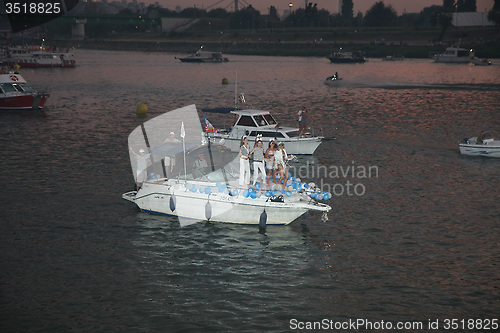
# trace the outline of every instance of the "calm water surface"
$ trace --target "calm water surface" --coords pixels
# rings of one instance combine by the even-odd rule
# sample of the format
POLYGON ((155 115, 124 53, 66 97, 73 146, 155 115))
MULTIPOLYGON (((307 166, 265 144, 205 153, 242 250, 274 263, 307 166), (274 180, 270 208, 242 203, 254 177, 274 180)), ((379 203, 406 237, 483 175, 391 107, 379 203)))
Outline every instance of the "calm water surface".
MULTIPOLYGON (((500 204, 500 160, 461 157, 456 146, 459 140, 485 129, 500 137, 500 59, 488 67, 436 64, 429 60, 408 60, 392 63, 373 59, 361 65, 333 65, 325 58, 299 58, 230 56, 231 62, 223 64, 183 64, 174 59, 175 54, 78 50, 77 69, 22 70, 22 74, 35 88, 48 88, 51 92, 46 114, 0 114, 2 208, 0 214, 0 329, 4 332, 53 332, 82 331, 159 332, 290 331, 290 320, 312 321, 326 319, 340 321, 363 318, 373 321, 422 321, 450 318, 497 318, 500 311, 500 204), (310 109, 314 128, 338 139, 324 142, 313 158, 301 159, 296 168, 308 173, 310 180, 338 190, 329 203, 333 209, 326 224, 314 212, 286 227, 269 227, 264 235, 253 227, 204 222, 181 229, 175 218, 146 215, 120 197, 134 186, 127 150, 127 134, 144 120, 134 115, 137 104, 148 103, 149 119, 171 109, 194 103, 200 108, 233 105, 236 76, 239 92, 245 93, 248 106, 272 110, 281 123, 293 125, 295 112, 303 105, 310 109), (375 167, 379 174, 368 179, 359 174, 334 176, 332 169, 375 167), (336 71, 344 78, 341 87, 326 87, 321 82, 336 71), (362 195, 339 193, 348 181, 364 190, 362 195), (221 85, 222 78, 229 78, 230 86, 221 85)), ((233 121, 214 116, 215 125, 233 121)))

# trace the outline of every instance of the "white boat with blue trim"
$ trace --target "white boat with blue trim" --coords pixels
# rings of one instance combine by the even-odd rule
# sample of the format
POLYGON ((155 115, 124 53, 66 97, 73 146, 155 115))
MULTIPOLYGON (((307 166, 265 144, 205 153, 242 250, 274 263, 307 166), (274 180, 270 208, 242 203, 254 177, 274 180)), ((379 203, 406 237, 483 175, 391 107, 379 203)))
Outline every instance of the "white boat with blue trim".
POLYGON ((477 137, 468 138, 464 139, 462 143, 459 144, 459 149, 461 154, 465 155, 474 156, 493 157, 500 158, 500 140, 493 139, 490 134, 485 133, 477 137))
POLYGON ((238 184, 239 170, 239 158, 225 146, 207 141, 199 120, 195 105, 190 105, 164 114, 148 121, 135 129, 128 138, 131 163, 135 180, 140 186, 139 190, 123 193, 122 198, 134 203, 143 211, 157 214, 176 215, 183 226, 202 221, 211 221, 242 224, 269 225, 287 225, 309 211, 322 212, 324 221, 332 207, 317 201, 323 199, 329 200, 331 193, 323 193, 311 183, 307 184, 296 178, 292 177, 286 184, 269 186, 257 184, 242 187, 238 184), (181 137, 165 139, 165 133, 176 133, 181 137))

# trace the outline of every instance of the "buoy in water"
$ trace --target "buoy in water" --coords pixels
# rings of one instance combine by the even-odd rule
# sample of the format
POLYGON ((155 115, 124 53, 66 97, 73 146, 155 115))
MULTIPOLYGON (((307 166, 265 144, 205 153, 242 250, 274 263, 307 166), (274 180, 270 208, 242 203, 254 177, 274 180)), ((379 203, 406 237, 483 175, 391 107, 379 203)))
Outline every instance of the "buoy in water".
POLYGON ((145 116, 148 110, 148 108, 146 104, 140 104, 137 106, 136 113, 139 116, 145 116))
POLYGON ((222 81, 222 85, 228 85, 229 82, 227 78, 223 78, 222 81))

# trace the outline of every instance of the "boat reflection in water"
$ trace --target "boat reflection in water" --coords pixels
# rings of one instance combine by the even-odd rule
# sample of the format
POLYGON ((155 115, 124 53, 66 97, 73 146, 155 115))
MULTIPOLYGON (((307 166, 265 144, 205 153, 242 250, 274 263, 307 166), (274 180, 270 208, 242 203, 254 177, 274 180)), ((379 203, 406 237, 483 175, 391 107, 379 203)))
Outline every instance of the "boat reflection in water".
POLYGON ((130 158, 135 180, 141 185, 139 190, 123 193, 123 198, 136 204, 142 211, 160 214, 177 215, 182 226, 205 220, 230 223, 251 224, 262 226, 270 224, 287 225, 310 210, 322 212, 324 220, 331 207, 314 199, 329 199, 331 195, 327 193, 322 193, 312 184, 302 183, 300 179, 290 178, 286 184, 270 186, 257 183, 252 186, 238 186, 239 168, 239 159, 228 147, 207 141, 201 127, 195 105, 191 105, 168 112, 146 122, 134 130, 129 137, 130 158), (164 139, 170 131, 179 136, 164 139))

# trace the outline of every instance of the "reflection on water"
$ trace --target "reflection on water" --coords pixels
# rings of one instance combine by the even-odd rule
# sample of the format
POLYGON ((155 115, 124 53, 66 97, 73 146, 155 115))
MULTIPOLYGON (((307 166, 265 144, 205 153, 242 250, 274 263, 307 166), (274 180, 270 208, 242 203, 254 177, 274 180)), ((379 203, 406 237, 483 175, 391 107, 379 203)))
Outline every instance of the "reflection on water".
MULTIPOLYGON (((213 331, 241 329, 287 331, 290 318, 305 320, 364 318, 375 320, 423 320, 430 318, 492 318, 498 314, 498 257, 500 176, 498 159, 460 157, 456 143, 485 129, 499 137, 500 66, 483 67, 437 64, 425 59, 390 63, 374 59, 362 65, 333 65, 325 58, 231 57, 231 62, 220 64, 188 64, 175 61, 174 54, 78 50, 78 68, 72 69, 24 70, 22 74, 34 88, 51 87, 46 116, 0 114, 2 202, 5 208, 0 213, 0 250, 3 254, 0 266, 2 324, 9 331, 41 329, 46 331, 89 330, 173 331, 177 329, 213 331), (175 218, 142 214, 119 196, 134 187, 127 149, 127 135, 144 121, 134 113, 139 102, 149 104, 148 119, 169 110, 195 103, 199 109, 234 105, 235 78, 250 107, 269 109, 282 124, 295 125, 295 112, 304 105, 310 110, 312 124, 334 140, 324 141, 312 159, 299 159, 300 163, 330 166, 378 166, 378 178, 349 180, 363 183, 367 192, 362 196, 335 195, 328 203, 333 207, 329 222, 322 223, 319 214, 310 214, 287 227, 268 227, 265 236, 253 227, 203 223, 181 229, 175 218), (337 71, 348 86, 335 88, 323 85, 323 79, 337 71), (229 78, 230 86, 220 84, 223 77, 229 78)), ((344 178, 322 179, 331 184, 346 182, 344 178)), ((215 125, 233 121, 220 118, 209 119, 215 125)))

